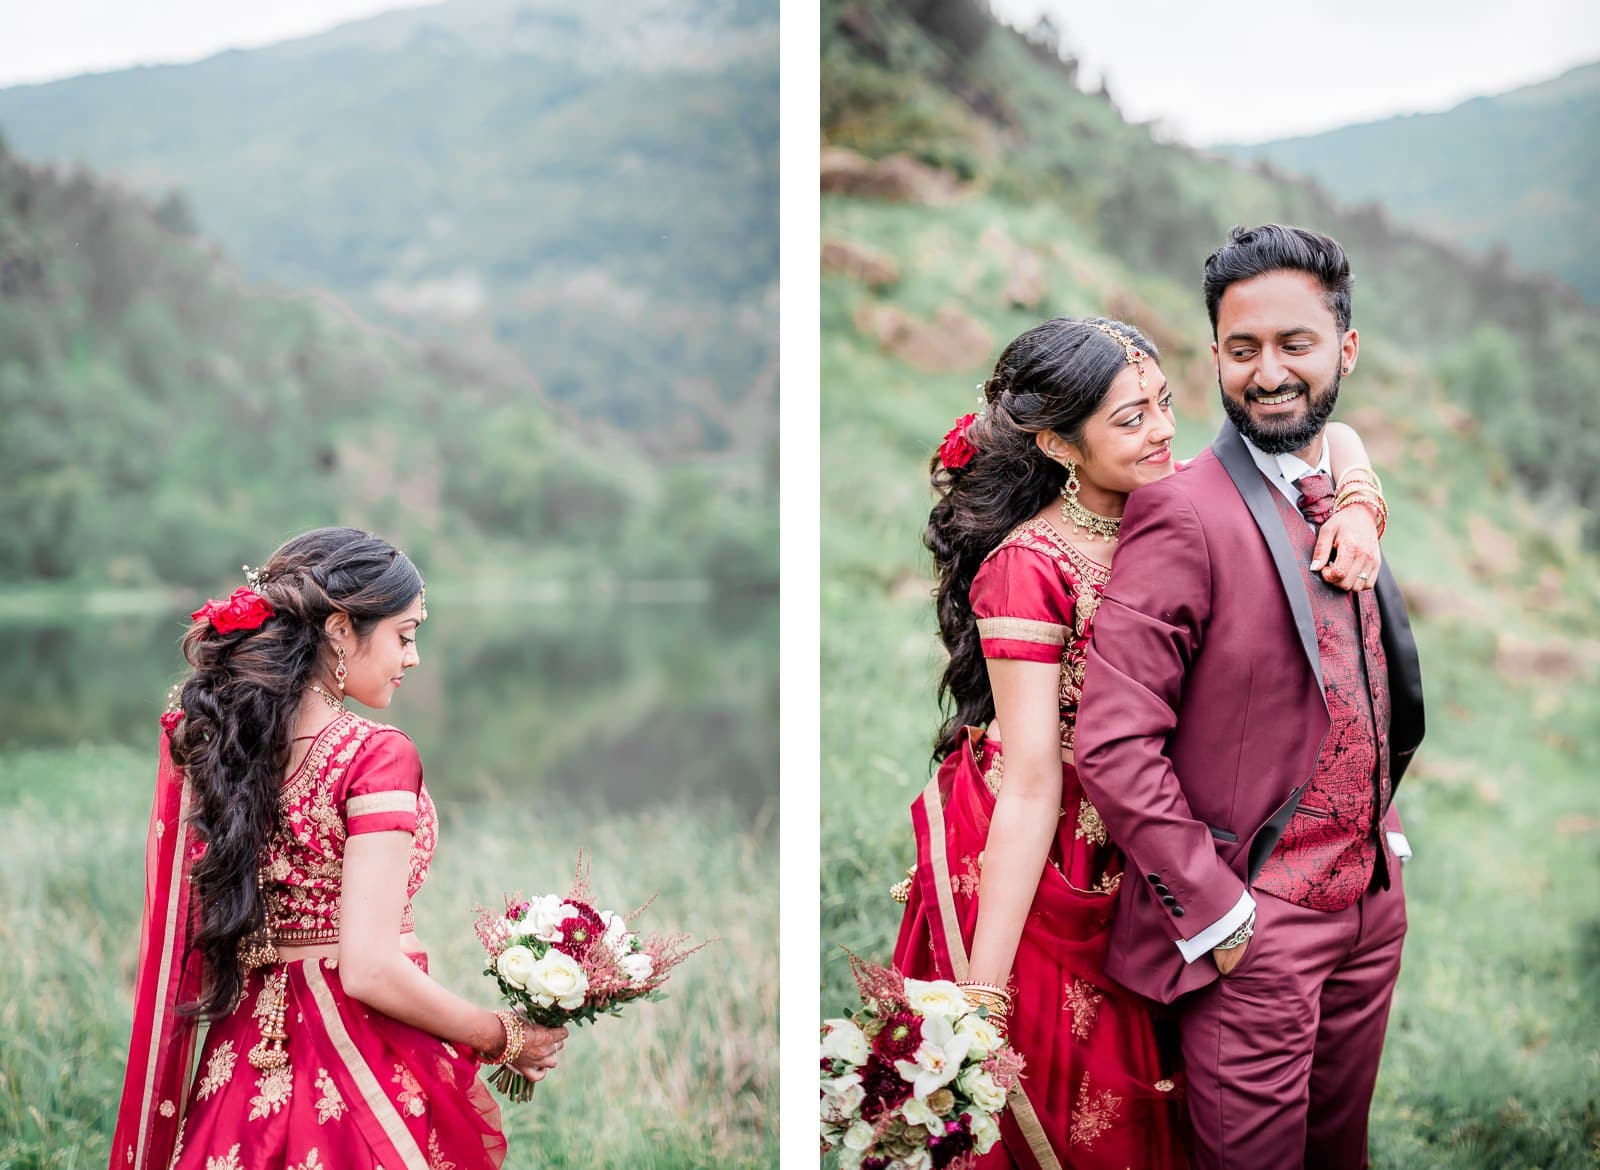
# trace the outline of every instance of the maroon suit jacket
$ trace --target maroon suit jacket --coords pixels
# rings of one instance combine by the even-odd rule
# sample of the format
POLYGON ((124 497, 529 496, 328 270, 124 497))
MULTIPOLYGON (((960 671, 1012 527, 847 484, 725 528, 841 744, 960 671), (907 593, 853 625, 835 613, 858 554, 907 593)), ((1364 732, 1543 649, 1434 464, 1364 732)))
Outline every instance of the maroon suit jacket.
MULTIPOLYGON (((1204 957, 1187 965, 1174 942, 1197 934, 1232 908, 1282 834, 1313 771, 1330 724, 1322 687, 1320 658, 1304 579, 1266 482, 1232 424, 1225 424, 1212 447, 1174 475, 1130 495, 1108 586, 1095 618, 1076 730, 1075 759, 1080 780, 1127 859, 1107 959, 1107 974, 1140 994, 1166 1003, 1219 977, 1214 963, 1204 957)), ((1397 786, 1424 732, 1420 668, 1403 601, 1385 560, 1376 587, 1391 689, 1390 752, 1392 785, 1397 786)), ((1384 809, 1386 826, 1396 827, 1393 811, 1384 809)))

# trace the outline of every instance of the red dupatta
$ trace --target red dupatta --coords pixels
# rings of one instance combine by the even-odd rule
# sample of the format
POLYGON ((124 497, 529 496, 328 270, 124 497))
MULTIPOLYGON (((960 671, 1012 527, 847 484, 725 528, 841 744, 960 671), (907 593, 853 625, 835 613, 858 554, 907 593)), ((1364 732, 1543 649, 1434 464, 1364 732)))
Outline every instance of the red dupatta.
POLYGON ((145 899, 135 983, 133 1021, 126 1076, 109 1163, 110 1170, 164 1170, 170 1164, 185 1106, 187 1080, 196 1032, 196 1019, 178 1013, 179 1004, 194 1002, 200 994, 202 959, 188 948, 195 908, 188 874, 200 848, 188 823, 193 801, 182 773, 171 760, 169 739, 163 731, 156 787, 146 847, 145 899))

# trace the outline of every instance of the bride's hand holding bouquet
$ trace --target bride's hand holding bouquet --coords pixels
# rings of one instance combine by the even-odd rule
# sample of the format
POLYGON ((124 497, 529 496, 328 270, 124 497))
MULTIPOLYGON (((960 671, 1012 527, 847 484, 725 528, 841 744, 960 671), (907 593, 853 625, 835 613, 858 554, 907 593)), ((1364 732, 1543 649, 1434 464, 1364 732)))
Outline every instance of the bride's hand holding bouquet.
POLYGON ((639 934, 628 926, 646 907, 624 915, 592 906, 585 867, 581 863, 572 888, 566 896, 548 894, 528 899, 508 894, 502 914, 480 909, 474 928, 486 954, 485 974, 495 978, 506 1004, 527 1021, 543 1043, 541 1056, 530 1061, 531 1046, 491 1077, 491 1083, 515 1102, 531 1098, 534 1083, 552 1063, 569 1026, 588 1024, 602 1014, 620 1016, 625 1003, 666 998, 661 988, 672 969, 706 943, 691 946, 687 935, 639 934))

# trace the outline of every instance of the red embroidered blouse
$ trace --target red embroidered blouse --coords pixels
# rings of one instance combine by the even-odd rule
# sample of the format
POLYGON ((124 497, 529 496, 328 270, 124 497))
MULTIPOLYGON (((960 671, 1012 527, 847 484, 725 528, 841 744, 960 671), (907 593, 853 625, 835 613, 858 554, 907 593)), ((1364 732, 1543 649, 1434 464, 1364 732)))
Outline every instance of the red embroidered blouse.
POLYGON ((338 941, 343 852, 348 837, 369 832, 402 831, 414 834, 406 901, 399 926, 402 933, 414 929, 412 899, 423 883, 437 842, 437 814, 423 782, 421 761, 411 740, 403 731, 345 712, 318 733, 301 765, 286 780, 279 794, 279 822, 267 845, 265 894, 272 937, 280 944, 306 944, 338 941))

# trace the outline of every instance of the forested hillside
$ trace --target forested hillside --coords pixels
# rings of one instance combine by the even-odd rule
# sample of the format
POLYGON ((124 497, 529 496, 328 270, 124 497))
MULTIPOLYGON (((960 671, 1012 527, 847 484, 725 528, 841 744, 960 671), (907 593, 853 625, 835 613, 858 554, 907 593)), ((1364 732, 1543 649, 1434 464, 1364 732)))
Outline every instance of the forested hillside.
POLYGON ((776 433, 777 239, 777 9, 772 0, 631 1, 587 7, 544 0, 455 0, 390 12, 303 40, 180 66, 140 68, 0 91, 0 132, 27 158, 89 165, 157 198, 180 189, 201 232, 218 242, 251 282, 333 290, 364 314, 486 362, 521 362, 553 401, 634 435, 660 459, 715 454, 759 475, 776 433))
POLYGON ((263 536, 339 520, 366 524, 388 533, 422 562, 552 577, 596 574, 712 576, 734 587, 771 582, 776 571, 775 523, 763 486, 688 467, 657 471, 626 437, 600 434, 544 398, 528 374, 419 344, 364 322, 332 296, 254 291, 211 243, 196 235, 181 199, 154 204, 84 172, 32 165, 0 145, 0 467, 0 582, 69 581, 100 586, 213 582, 220 567, 261 557, 263 536))
POLYGON ((1581 503, 1592 539, 1600 540, 1600 394, 1600 313, 1556 280, 1528 275, 1497 257, 1481 258, 1403 227, 1379 205, 1349 208, 1313 181, 1288 179, 1266 166, 1250 168, 1154 141, 1146 128, 1125 123, 1107 97, 1078 91, 1075 62, 1046 25, 1031 39, 994 25, 973 6, 862 2, 826 4, 823 23, 823 130, 828 143, 875 159, 899 153, 934 168, 947 182, 1049 213, 1087 250, 1126 271, 1177 339, 1186 358, 1199 355, 1210 337, 1198 291, 1202 261, 1233 224, 1276 220, 1318 227, 1342 241, 1357 277, 1356 320, 1367 356, 1382 354, 1409 393, 1396 410, 1407 415, 1434 393, 1470 413, 1527 487, 1557 503, 1581 503), (916 25, 902 14, 920 7, 931 27, 916 25))
POLYGON ((1600 303, 1600 217, 1595 214, 1595 197, 1600 188, 1600 66, 1598 62, 1570 70, 1555 79, 1502 94, 1475 98, 1444 112, 1396 117, 1296 138, 1218 148, 1238 158, 1267 160, 1280 171, 1310 175, 1345 203, 1381 202, 1398 220, 1482 254, 1502 253, 1494 262, 1555 275, 1596 303, 1600 303))

